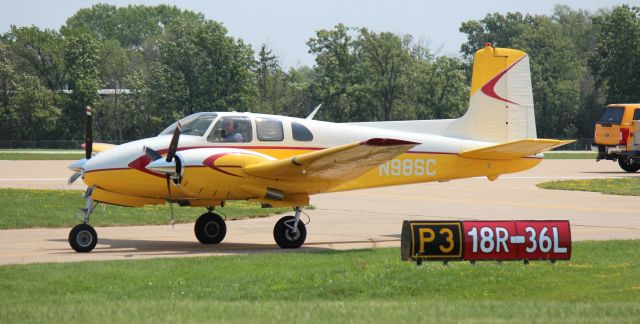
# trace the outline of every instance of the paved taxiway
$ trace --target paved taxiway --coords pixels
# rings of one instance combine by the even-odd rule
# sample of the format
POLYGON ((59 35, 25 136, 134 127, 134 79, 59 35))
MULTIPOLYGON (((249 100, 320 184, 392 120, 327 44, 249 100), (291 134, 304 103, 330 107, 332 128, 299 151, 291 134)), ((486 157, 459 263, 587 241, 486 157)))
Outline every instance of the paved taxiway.
MULTIPOLYGON (((574 240, 640 239, 640 197, 605 195, 598 193, 546 190, 538 189, 536 183, 557 179, 576 179, 618 177, 640 177, 640 173, 632 174, 621 171, 617 164, 609 161, 577 160, 544 160, 538 167, 525 172, 503 176, 493 183, 484 178, 463 179, 442 183, 431 183, 318 195, 312 197, 312 203, 318 209, 306 211, 310 218, 307 241, 301 250, 342 249, 399 246, 399 236, 402 220, 436 219, 478 219, 491 220, 514 219, 570 219, 574 240)), ((111 227, 97 228, 99 243, 93 252, 87 254, 73 253, 67 242, 69 228, 47 229, 0 230, 0 264, 164 257, 239 254, 279 251, 272 238, 272 227, 280 216, 228 222, 228 232, 225 240, 221 245, 203 246, 193 237, 193 224, 155 226, 111 227)), ((65 168, 72 161, 0 161, 0 187, 67 189, 66 178, 72 173, 65 168)), ((84 189, 79 180, 71 189, 84 189)), ((201 214, 203 210, 193 209, 194 214, 201 214)), ((68 211, 71 218, 75 211, 68 211)), ((100 217, 98 210, 93 217, 100 217)))

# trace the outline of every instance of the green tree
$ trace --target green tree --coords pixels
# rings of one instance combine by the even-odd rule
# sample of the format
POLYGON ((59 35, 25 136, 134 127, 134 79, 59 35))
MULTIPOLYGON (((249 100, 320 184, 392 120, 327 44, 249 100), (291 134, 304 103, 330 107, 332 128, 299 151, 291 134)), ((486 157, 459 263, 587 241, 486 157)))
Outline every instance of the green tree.
POLYGON ((81 9, 69 18, 61 30, 64 34, 78 32, 91 33, 101 40, 117 40, 125 48, 142 48, 145 41, 151 37, 162 35, 166 26, 170 24, 177 19, 190 19, 198 21, 204 21, 204 16, 200 13, 181 10, 174 6, 162 5, 154 6, 132 5, 125 7, 118 7, 107 4, 97 4, 89 8, 81 9))
POLYGON ((66 89, 67 81, 67 72, 64 59, 65 41, 61 34, 56 31, 50 30, 41 30, 36 27, 21 27, 11 26, 11 30, 4 35, 5 43, 9 48, 10 54, 10 58, 19 69, 19 72, 37 76, 49 89, 58 91, 66 89))
POLYGON ((412 65, 407 90, 407 97, 406 99, 411 106, 415 107, 415 118, 420 119, 437 119, 456 118, 461 116, 466 110, 468 106, 469 91, 469 87, 465 73, 466 69, 466 64, 457 58, 443 56, 435 58, 429 56, 424 58, 416 58, 412 65))
POLYGON ((590 60, 590 65, 598 83, 606 89, 606 99, 609 103, 632 102, 640 101, 640 58, 638 54, 640 50, 640 8, 632 8, 625 5, 616 8, 599 16, 594 17, 594 23, 596 27, 596 48, 590 60))
POLYGON ((340 122, 347 121, 354 108, 347 94, 351 85, 355 83, 353 79, 356 60, 353 50, 354 41, 349 28, 342 24, 338 24, 331 30, 321 30, 316 32, 316 37, 308 40, 309 53, 316 55, 315 61, 316 79, 312 87, 315 97, 324 105, 318 116, 328 120, 340 122))
POLYGON ((167 31, 159 43, 160 62, 164 67, 155 71, 166 73, 166 81, 173 84, 176 107, 184 114, 189 114, 203 110, 246 110, 254 101, 255 96, 254 77, 252 71, 254 62, 252 49, 239 40, 226 36, 226 28, 214 21, 196 22, 189 20, 177 20, 167 27, 167 31))
POLYGON ((286 81, 286 76, 279 65, 277 58, 267 46, 263 43, 258 54, 258 60, 256 63, 256 73, 255 71, 258 92, 259 96, 259 102, 258 111, 276 114, 279 114, 283 112, 282 101, 285 95, 286 81))
POLYGON ((538 133, 542 137, 554 137, 571 138, 576 136, 578 119, 581 106, 581 83, 587 73, 586 62, 578 57, 578 52, 571 40, 561 33, 559 25, 549 18, 549 17, 536 17, 536 32, 525 35, 520 41, 524 44, 519 47, 531 54, 532 81, 538 133))
POLYGON ((65 45, 64 58, 68 71, 68 83, 71 91, 69 104, 65 106, 64 114, 65 118, 64 123, 71 126, 76 126, 67 128, 68 138, 83 138, 84 130, 80 125, 84 125, 84 110, 86 106, 95 106, 99 99, 98 92, 100 88, 100 70, 99 66, 100 62, 99 47, 98 41, 92 36, 88 34, 83 34, 76 36, 72 36, 65 39, 65 45))
POLYGON ((461 44, 461 51, 466 58, 472 58, 473 54, 479 49, 483 48, 485 43, 490 43, 498 47, 511 47, 519 37, 530 32, 531 25, 533 18, 529 15, 524 16, 518 12, 510 12, 504 15, 499 13, 487 14, 484 19, 479 21, 473 20, 463 22, 459 30, 461 32, 467 34, 468 42, 461 44))
POLYGON ((359 37, 355 44, 356 52, 358 59, 358 69, 361 75, 358 80, 369 84, 373 95, 376 96, 383 113, 382 116, 383 120, 391 120, 394 107, 402 96, 405 85, 407 71, 410 64, 411 57, 408 48, 409 39, 404 40, 392 33, 386 32, 379 33, 370 32, 365 28, 361 28, 359 37))

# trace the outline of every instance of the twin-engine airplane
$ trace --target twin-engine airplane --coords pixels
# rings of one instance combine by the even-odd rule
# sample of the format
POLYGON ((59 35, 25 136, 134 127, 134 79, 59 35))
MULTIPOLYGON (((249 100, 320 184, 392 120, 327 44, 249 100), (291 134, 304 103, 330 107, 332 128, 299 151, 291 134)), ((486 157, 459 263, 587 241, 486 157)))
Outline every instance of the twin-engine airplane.
POLYGON ((487 46, 475 53, 469 110, 459 119, 348 123, 334 123, 312 120, 315 111, 306 119, 261 114, 229 112, 203 112, 188 116, 170 126, 155 137, 115 146, 91 142, 91 111, 87 111, 86 159, 79 160, 69 167, 76 172, 70 179, 71 183, 80 176, 88 186, 83 222, 72 229, 69 236, 70 247, 79 252, 89 252, 96 246, 98 238, 94 229, 87 224, 96 202, 135 207, 151 204, 177 203, 181 206, 202 207, 208 209, 195 223, 195 236, 203 244, 220 243, 226 236, 226 224, 213 208, 232 200, 256 201, 267 207, 293 207, 295 215, 282 217, 272 230, 276 243, 283 248, 298 248, 305 242, 307 231, 304 223, 300 221, 301 207, 309 204, 309 198, 312 194, 482 176, 494 181, 502 174, 522 171, 536 166, 544 156, 539 153, 570 142, 548 139, 537 139, 528 54, 517 50, 487 46), (99 153, 92 157, 93 148, 99 153))

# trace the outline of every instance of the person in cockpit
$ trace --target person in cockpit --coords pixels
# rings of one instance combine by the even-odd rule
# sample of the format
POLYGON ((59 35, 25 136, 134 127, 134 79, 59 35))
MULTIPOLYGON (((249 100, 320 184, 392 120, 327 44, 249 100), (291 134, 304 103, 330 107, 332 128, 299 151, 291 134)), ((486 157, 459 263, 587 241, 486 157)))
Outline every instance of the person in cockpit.
POLYGON ((224 120, 224 131, 225 129, 224 137, 224 141, 227 142, 243 142, 244 139, 242 134, 238 131, 237 126, 236 120, 234 119, 228 118, 224 120))

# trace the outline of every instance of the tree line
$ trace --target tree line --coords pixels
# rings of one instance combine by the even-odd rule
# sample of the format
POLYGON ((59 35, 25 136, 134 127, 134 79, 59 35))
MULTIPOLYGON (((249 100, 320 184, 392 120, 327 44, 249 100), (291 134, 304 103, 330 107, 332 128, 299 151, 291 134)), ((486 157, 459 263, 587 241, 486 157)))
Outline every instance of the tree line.
POLYGON ((530 54, 538 136, 543 137, 592 137, 593 125, 606 103, 640 102, 640 9, 633 7, 621 6, 592 13, 557 5, 551 15, 524 15, 518 12, 488 14, 482 19, 463 22, 459 30, 467 35, 460 57, 442 55, 410 36, 341 25, 317 31, 306 43, 315 60, 314 67, 302 66, 285 69, 269 47, 263 44, 255 51, 241 40, 230 37, 222 24, 205 18, 202 14, 165 5, 120 7, 99 4, 78 11, 58 30, 14 26, 0 37, 0 134, 4 140, 83 139, 84 106, 94 106, 96 138, 119 141, 151 136, 181 117, 199 111, 249 111, 304 117, 318 104, 324 104, 316 119, 340 122, 413 119, 457 118, 465 112, 468 104, 470 75, 473 53, 488 41, 495 46, 522 49, 530 54), (112 94, 98 95, 98 89, 115 89, 112 94))

